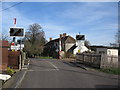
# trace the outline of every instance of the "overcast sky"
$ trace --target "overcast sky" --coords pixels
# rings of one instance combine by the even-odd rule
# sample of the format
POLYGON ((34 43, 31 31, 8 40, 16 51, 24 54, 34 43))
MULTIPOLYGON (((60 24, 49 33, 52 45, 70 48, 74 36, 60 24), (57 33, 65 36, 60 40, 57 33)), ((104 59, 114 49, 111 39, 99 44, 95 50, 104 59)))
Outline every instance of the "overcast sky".
MULTIPOLYGON (((13 7, 3 11, 2 14, 2 31, 6 33, 10 32, 9 31, 9 28, 13 26, 13 18, 17 17, 17 26, 20 27, 24 27, 27 32, 27 30, 29 25, 35 23, 36 23, 40 24, 45 32, 46 39, 49 40, 49 37, 52 37, 54 39, 59 37, 59 34, 66 33, 69 35, 73 36, 75 39, 76 34, 79 34, 79 31, 82 35, 83 33, 88 41, 89 40, 92 45, 109 45, 109 43, 114 43, 115 41, 115 33, 117 32, 118 28, 118 3, 116 2, 23 2, 13 7)), ((5 2, 3 3, 2 4, 2 9, 5 9, 13 5, 19 3, 17 2, 5 2)))

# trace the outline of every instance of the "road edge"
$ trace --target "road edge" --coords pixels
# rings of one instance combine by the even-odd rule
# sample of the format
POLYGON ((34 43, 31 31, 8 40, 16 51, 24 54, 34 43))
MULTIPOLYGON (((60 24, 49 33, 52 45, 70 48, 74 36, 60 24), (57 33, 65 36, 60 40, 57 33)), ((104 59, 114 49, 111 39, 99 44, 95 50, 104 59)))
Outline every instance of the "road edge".
POLYGON ((6 88, 17 88, 18 86, 22 81, 26 73, 26 71, 24 70, 20 70, 22 71, 19 71, 6 82, 5 83, 2 87, 3 89, 6 88))

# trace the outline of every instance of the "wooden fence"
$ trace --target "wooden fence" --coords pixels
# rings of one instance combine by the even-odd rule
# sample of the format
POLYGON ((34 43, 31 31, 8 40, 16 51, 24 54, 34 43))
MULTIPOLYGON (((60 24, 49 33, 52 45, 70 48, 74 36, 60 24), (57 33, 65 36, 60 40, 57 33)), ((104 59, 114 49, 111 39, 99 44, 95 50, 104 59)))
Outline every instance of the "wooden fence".
POLYGON ((83 54, 77 54, 76 57, 77 61, 78 61, 83 64, 98 68, 111 68, 116 67, 114 68, 118 67, 118 56, 111 56, 99 54, 91 54, 85 53, 83 54))

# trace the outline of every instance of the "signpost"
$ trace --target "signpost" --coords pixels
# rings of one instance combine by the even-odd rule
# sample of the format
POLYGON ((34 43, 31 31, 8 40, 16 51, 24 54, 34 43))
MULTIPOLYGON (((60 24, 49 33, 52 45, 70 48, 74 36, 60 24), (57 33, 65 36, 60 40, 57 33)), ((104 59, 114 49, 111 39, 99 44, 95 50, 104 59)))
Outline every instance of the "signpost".
POLYGON ((17 37, 23 37, 24 35, 24 28, 20 27, 11 27, 10 30, 10 36, 17 37))
POLYGON ((20 48, 20 51, 23 46, 21 46, 21 39, 20 42, 20 46, 16 46, 15 42, 15 38, 18 37, 24 37, 25 33, 24 28, 22 27, 16 27, 16 18, 14 18, 14 27, 11 27, 10 30, 9 34, 10 32, 10 37, 13 37, 13 42, 11 42, 15 44, 13 45, 12 43, 11 48, 13 50, 19 50, 20 48))

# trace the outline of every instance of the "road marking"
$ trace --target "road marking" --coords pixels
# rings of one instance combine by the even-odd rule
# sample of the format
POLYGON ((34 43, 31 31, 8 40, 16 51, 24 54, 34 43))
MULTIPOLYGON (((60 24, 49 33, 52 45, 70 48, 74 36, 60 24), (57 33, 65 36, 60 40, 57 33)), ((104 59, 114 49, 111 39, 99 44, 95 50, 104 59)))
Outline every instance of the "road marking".
POLYGON ((15 88, 18 88, 25 76, 27 71, 25 71, 25 72, 21 78, 16 84, 15 88))
POLYGON ((50 61, 46 61, 53 66, 56 70, 59 70, 57 66, 56 66, 52 63, 50 61))
POLYGON ((26 70, 30 72, 35 71, 56 71, 56 69, 47 69, 43 70, 26 70))

